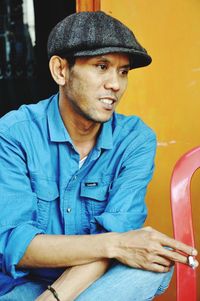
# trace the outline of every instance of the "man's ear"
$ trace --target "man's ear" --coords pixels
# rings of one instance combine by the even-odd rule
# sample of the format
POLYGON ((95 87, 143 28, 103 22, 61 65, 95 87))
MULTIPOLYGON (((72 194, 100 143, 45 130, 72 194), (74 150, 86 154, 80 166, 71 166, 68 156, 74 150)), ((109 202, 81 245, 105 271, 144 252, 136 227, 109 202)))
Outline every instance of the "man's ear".
POLYGON ((63 59, 60 57, 55 55, 53 56, 52 56, 49 62, 49 66, 51 74, 55 82, 60 86, 66 85, 65 84, 68 79, 68 75, 69 71, 68 64, 66 60, 67 59, 63 59))

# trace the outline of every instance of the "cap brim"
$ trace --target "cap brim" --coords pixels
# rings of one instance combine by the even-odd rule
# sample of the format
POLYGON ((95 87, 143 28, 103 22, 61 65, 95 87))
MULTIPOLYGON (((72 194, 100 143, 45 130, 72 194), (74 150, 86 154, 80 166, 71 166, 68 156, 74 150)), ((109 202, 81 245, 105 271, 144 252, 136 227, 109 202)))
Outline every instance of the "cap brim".
POLYGON ((73 52, 73 56, 77 57, 86 56, 96 56, 104 54, 113 53, 125 53, 129 55, 130 57, 130 67, 131 69, 136 68, 148 66, 152 61, 152 58, 144 51, 140 51, 132 49, 120 47, 104 47, 106 48, 101 48, 86 50, 75 51, 73 52))

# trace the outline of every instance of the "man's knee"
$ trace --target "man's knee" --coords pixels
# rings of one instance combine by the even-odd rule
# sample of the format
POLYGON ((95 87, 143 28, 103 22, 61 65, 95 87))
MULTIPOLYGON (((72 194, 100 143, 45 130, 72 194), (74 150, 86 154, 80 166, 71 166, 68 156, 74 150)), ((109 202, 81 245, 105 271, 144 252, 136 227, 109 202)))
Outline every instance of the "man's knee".
POLYGON ((132 291, 133 300, 151 300, 157 295, 163 294, 168 287, 171 280, 173 274, 174 268, 171 268, 170 272, 164 273, 159 273, 128 267, 119 263, 115 263, 111 268, 110 273, 114 273, 119 286, 122 290, 126 285, 126 289, 132 291))
POLYGON ((122 264, 114 260, 107 272, 78 297, 76 300, 79 301, 101 300, 102 301, 109 300, 119 301, 123 300, 130 301, 144 301, 151 300, 157 295, 162 293, 166 289, 169 284, 171 277, 172 272, 166 273, 158 273, 132 268, 122 264))

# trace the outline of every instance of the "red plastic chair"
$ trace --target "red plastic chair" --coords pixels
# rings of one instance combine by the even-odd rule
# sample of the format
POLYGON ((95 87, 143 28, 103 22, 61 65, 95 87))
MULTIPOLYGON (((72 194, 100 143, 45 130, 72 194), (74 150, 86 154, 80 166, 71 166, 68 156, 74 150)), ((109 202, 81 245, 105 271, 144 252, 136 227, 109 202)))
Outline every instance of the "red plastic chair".
MULTIPOLYGON (((174 234, 175 239, 179 240, 185 243, 194 247, 194 234, 192 221, 191 198, 190 186, 192 177, 195 172, 200 166, 200 147, 196 147, 185 154, 178 160, 174 168, 171 180, 171 203, 174 234)), ((190 267, 186 265, 177 263, 176 266, 177 301, 197 301, 197 278, 196 271, 190 267)))

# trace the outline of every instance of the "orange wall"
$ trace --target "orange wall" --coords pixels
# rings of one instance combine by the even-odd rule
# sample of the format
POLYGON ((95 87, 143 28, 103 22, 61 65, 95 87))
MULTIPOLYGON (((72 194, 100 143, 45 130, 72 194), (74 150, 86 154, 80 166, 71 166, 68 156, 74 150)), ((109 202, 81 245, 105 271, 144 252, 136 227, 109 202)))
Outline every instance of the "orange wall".
MULTIPOLYGON (((169 186, 172 169, 177 159, 186 151, 200 144, 200 30, 200 0, 125 0, 121 1, 113 0, 101 0, 101 9, 119 19, 131 28, 140 42, 149 52, 153 58, 153 63, 149 67, 136 70, 130 73, 128 90, 118 108, 119 112, 130 115, 134 114, 138 115, 156 131, 158 139, 158 147, 156 159, 156 168, 153 180, 150 185, 147 196, 147 202, 149 210, 148 224, 172 236, 172 227, 169 197, 169 186)), ((192 186, 193 206, 197 247, 200 253, 200 224, 199 220, 200 214, 199 192, 200 172, 195 177, 192 186)), ((166 294, 158 300, 175 301, 175 278, 166 294)), ((200 292, 200 282, 198 288, 200 292)), ((200 272, 198 276, 200 280, 200 272)))

